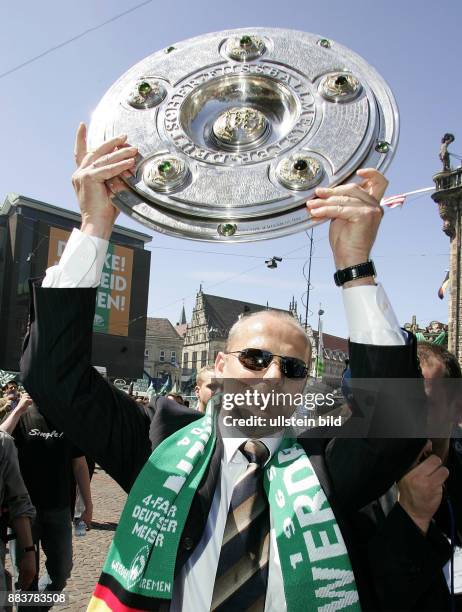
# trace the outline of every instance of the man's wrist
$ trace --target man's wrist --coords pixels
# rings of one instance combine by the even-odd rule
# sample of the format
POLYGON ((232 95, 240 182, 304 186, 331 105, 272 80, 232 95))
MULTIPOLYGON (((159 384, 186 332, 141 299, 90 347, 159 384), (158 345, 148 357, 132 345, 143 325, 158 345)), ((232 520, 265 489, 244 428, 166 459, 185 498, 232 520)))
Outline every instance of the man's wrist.
POLYGON ((112 233, 113 227, 113 222, 107 219, 103 218, 88 218, 82 215, 82 221, 80 229, 82 233, 106 240, 109 240, 112 233))
POLYGON ((426 535, 428 531, 431 522, 431 518, 429 518, 418 516, 410 510, 406 508, 406 504, 400 501, 398 502, 409 517, 423 534, 426 535))
POLYGON ((371 277, 366 277, 350 281, 347 282, 343 284, 342 288, 345 289, 357 286, 362 286, 371 285, 376 286, 377 284, 374 277, 370 276, 371 277))

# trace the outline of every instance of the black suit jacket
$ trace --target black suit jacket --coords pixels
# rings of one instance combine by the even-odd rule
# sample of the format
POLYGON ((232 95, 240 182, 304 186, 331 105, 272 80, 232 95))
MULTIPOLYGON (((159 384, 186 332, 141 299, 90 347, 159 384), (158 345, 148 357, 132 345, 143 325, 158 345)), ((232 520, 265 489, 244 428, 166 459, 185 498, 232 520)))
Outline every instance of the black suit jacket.
MULTIPOLYGON (((367 506, 355 517, 357 521, 361 521, 365 554, 369 560, 370 573, 381 608, 390 611, 423 612, 447 611, 451 609, 451 599, 443 569, 451 557, 452 520, 454 520, 454 537, 456 546, 462 546, 462 445, 454 438, 450 444, 449 454, 446 464, 449 470, 449 477, 445 484, 443 499, 426 535, 422 533, 397 501, 397 491, 394 487, 378 500, 367 506), (451 513, 448 504, 453 508, 451 513)), ((462 595, 456 595, 453 602, 454 610, 462 610, 462 595)))
MULTIPOLYGON (((128 492, 153 449, 173 432, 200 417, 199 413, 169 400, 159 401, 152 418, 124 393, 105 381, 91 365, 91 343, 96 289, 53 289, 34 286, 32 292, 29 333, 26 337, 21 365, 23 383, 43 413, 65 432, 66 436, 97 462, 128 492)), ((299 440, 307 452, 337 519, 349 552, 363 609, 377 609, 375 595, 369 583, 367 567, 352 520, 358 510, 387 491, 413 463, 424 444, 424 440, 366 438, 362 439, 320 438, 310 437, 299 440)), ((419 374, 413 337, 407 346, 368 346, 350 343, 350 365, 353 377, 416 378, 419 374)), ((176 564, 176 573, 180 570, 201 538, 210 508, 220 470, 222 443, 218 440, 214 454, 193 501, 183 532, 176 564)), ((422 402, 418 413, 411 411, 404 396, 382 405, 380 391, 373 398, 371 426, 371 434, 376 436, 390 419, 399 419, 403 429, 416 420, 426 421, 424 392, 422 386, 422 402)))

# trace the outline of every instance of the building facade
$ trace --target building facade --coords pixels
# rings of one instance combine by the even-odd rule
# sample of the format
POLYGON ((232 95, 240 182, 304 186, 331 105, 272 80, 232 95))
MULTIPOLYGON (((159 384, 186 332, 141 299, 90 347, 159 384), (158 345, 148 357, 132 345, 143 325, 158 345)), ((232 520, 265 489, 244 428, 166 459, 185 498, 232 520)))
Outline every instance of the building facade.
MULTIPOLYGON (((0 354, 0 369, 17 371, 29 313, 29 279, 44 277, 47 268, 57 264, 72 230, 80 226, 81 220, 79 214, 24 196, 9 194, 0 208, 0 327, 1 331, 0 354)), ((115 226, 108 249, 100 286, 97 291, 93 335, 92 363, 96 366, 105 367, 109 377, 137 378, 142 376, 150 267, 150 252, 143 249, 144 245, 152 239, 148 235, 121 227, 115 226)))
POLYGON ((172 390, 178 390, 180 385, 181 373, 181 362, 183 346, 183 339, 168 319, 147 317, 146 336, 144 358, 144 369, 152 378, 161 379, 170 376, 172 390))
MULTIPOLYGON (((267 305, 262 305, 206 294, 200 289, 196 296, 196 301, 192 314, 191 321, 187 326, 184 341, 182 356, 182 381, 184 386, 194 377, 195 373, 203 367, 214 364, 218 352, 224 350, 227 337, 232 326, 240 317, 271 308, 267 305)), ((348 355, 348 341, 342 338, 323 333, 324 351, 324 373, 323 380, 331 384, 339 383, 348 355)), ((309 325, 306 331, 312 346, 312 360, 310 366, 310 376, 315 377, 315 365, 317 353, 317 334, 309 325)), ((288 310, 284 311, 298 319, 297 304, 293 298, 288 310)))

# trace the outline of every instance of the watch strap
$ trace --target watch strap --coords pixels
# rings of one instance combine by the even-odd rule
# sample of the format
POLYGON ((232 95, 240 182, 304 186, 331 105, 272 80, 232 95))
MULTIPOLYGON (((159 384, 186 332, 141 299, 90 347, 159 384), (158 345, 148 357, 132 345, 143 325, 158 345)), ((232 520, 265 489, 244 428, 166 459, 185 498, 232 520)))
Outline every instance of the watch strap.
POLYGON ((34 552, 34 553, 36 552, 36 548, 35 545, 31 545, 24 548, 22 550, 23 553, 34 552))
POLYGON ((350 267, 336 271, 334 275, 334 281, 337 286, 342 286, 347 282, 367 277, 376 277, 376 270, 374 264, 372 260, 367 261, 350 267))

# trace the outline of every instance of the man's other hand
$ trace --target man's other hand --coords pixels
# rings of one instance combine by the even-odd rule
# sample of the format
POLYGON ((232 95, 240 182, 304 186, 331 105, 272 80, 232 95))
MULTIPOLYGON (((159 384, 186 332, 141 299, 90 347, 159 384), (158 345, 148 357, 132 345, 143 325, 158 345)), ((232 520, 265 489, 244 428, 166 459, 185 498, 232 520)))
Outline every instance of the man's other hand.
MULTIPOLYGON (((316 188, 316 198, 307 202, 307 208, 313 218, 322 220, 331 219, 329 237, 337 269, 342 269, 365 262, 369 259, 370 255, 383 214, 380 202, 389 183, 382 174, 374 169, 361 169, 356 172, 363 180, 361 184, 351 183, 342 185, 332 188, 316 188)), ((363 278, 353 283, 365 284, 363 278)))
POLYGON ((82 514, 80 518, 86 525, 87 526, 87 530, 90 530, 92 526, 93 508, 92 504, 91 506, 87 507, 89 508, 86 507, 82 514))
POLYGON ((30 551, 24 554, 18 563, 19 575, 18 579, 19 585, 21 589, 25 590, 29 588, 36 574, 36 559, 34 551, 30 551))
POLYGON ((425 458, 406 474, 398 483, 399 496, 398 502, 424 534, 428 531, 431 520, 441 504, 443 491, 443 485, 450 473, 437 455, 433 454, 428 455, 432 448, 431 442, 428 442, 421 454, 420 459, 425 458))
POLYGON ((79 202, 82 219, 81 231, 101 238, 109 239, 118 212, 112 203, 112 196, 126 187, 120 177, 134 168, 137 149, 126 145, 126 135, 122 135, 107 141, 93 151, 87 151, 86 132, 86 126, 81 122, 77 132, 75 144, 75 157, 77 168, 71 179, 79 202))
POLYGON ((28 393, 22 393, 20 397, 20 399, 16 408, 18 412, 22 414, 26 412, 27 412, 28 408, 33 404, 33 400, 32 399, 28 393))

